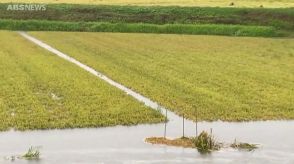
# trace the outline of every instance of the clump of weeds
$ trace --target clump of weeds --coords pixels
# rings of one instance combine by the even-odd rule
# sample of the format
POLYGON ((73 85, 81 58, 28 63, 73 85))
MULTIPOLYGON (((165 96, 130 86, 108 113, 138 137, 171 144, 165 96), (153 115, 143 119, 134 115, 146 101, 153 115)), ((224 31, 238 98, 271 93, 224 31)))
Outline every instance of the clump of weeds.
POLYGON ((196 137, 192 139, 195 147, 201 154, 209 153, 213 151, 218 150, 221 148, 221 143, 217 142, 213 135, 208 133, 204 131, 202 131, 199 136, 196 137))
POLYGON ((40 152, 37 148, 31 147, 30 147, 28 151, 22 156, 24 159, 31 160, 38 160, 40 157, 40 152))
POLYGON ((248 151, 252 151, 258 148, 258 145, 257 144, 253 144, 247 143, 237 142, 236 138, 234 142, 235 143, 233 143, 229 146, 235 149, 243 150, 248 151))

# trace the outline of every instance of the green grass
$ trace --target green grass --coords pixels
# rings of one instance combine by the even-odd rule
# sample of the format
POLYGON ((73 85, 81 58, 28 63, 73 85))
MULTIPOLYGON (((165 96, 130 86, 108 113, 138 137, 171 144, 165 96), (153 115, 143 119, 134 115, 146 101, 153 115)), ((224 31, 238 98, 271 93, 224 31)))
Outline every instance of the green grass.
POLYGON ((221 8, 217 7, 188 7, 166 6, 117 6, 66 4, 53 4, 47 5, 47 11, 15 11, 7 10, 8 4, 0 4, 0 29, 13 30, 44 31, 76 31, 99 32, 125 32, 148 33, 191 34, 219 35, 238 36, 283 36, 292 37, 294 32, 294 12, 293 8, 231 8, 225 7, 221 8))
POLYGON ((40 158, 40 151, 37 149, 32 147, 31 146, 28 150, 22 157, 28 160, 39 160, 40 158))
POLYGON ((274 28, 270 27, 254 26, 230 25, 215 25, 209 24, 205 25, 203 24, 199 25, 177 24, 169 24, 161 25, 149 24, 145 24, 137 23, 139 24, 122 23, 118 24, 108 23, 96 23, 92 22, 85 23, 63 22, 50 21, 28 20, 17 21, 15 20, 0 20, 0 29, 9 30, 34 31, 67 31, 100 32, 111 32, 134 33, 152 33, 175 34, 194 34, 217 35, 240 36, 257 36, 270 37, 281 36, 285 35, 281 33, 274 28))
POLYGON ((58 32, 31 32, 31 34, 88 65, 104 73, 113 79, 129 87, 171 109, 177 113, 191 119, 196 120, 195 113, 198 112, 198 120, 206 120, 211 121, 215 120, 234 121, 269 120, 294 119, 294 39, 249 38, 210 36, 139 34, 84 33, 58 32))
POLYGON ((213 151, 219 150, 221 148, 221 144, 216 141, 215 137, 211 134, 207 133, 206 131, 202 131, 197 137, 192 139, 193 143, 197 149, 200 153, 205 154, 209 153, 213 151))
POLYGON ((7 130, 13 128, 18 130, 39 129, 70 128, 91 127, 99 127, 119 125, 133 125, 141 123, 155 123, 164 121, 163 116, 158 112, 146 107, 129 96, 76 66, 44 50, 24 39, 18 34, 14 32, 10 32, 0 31, 0 78, 1 76, 0 85, 0 131, 7 130))
POLYGON ((183 7, 167 6, 163 7, 159 6, 117 6, 69 5, 70 4, 47 5, 47 11, 7 11, 8 4, 0 4, 0 19, 31 20, 51 20, 67 22, 99 22, 122 23, 137 23, 160 24, 227 24, 259 26, 272 26, 281 29, 293 31, 294 27, 294 9, 292 8, 275 9, 257 8, 234 8, 202 7, 183 7))
POLYGON ((294 2, 291 0, 234 0, 230 1, 224 0, 1 0, 2 3, 9 2, 15 2, 36 3, 65 3, 86 4, 97 4, 118 5, 160 5, 164 6, 169 5, 192 6, 219 6, 223 7, 225 6, 229 6, 231 2, 234 2, 234 7, 260 7, 258 6, 262 5, 265 7, 290 7, 290 6, 294 7, 294 2))

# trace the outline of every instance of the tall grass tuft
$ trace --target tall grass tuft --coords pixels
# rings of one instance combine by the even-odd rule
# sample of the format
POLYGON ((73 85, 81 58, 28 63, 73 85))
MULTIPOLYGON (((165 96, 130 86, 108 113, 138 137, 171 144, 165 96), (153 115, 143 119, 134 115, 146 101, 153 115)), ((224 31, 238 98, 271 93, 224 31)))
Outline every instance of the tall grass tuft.
POLYGON ((221 146, 220 145, 214 138, 212 135, 207 133, 208 132, 202 131, 200 135, 197 137, 193 139, 194 146, 195 146, 200 153, 208 153, 214 150, 219 150, 221 146))
POLYGON ((30 147, 27 153, 23 155, 24 158, 28 160, 38 160, 40 157, 40 151, 35 148, 31 147, 30 147))

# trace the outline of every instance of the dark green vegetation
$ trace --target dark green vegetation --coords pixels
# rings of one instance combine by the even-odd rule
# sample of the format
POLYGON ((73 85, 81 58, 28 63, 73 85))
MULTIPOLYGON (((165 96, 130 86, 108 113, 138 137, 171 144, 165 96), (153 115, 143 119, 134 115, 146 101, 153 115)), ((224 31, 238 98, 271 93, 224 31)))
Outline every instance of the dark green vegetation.
POLYGON ((69 128, 94 127, 99 127, 119 125, 133 125, 141 123, 157 123, 164 120, 163 116, 158 112, 149 108, 133 99, 129 96, 76 66, 40 48, 23 38, 18 33, 0 31, 0 103, 0 131, 8 130, 12 128, 19 130, 38 129, 69 128))
POLYGON ((26 11, 7 11, 7 4, 0 4, 0 19, 4 19, 31 20, 31 19, 38 20, 52 20, 82 22, 80 21, 89 22, 98 22, 125 23, 138 23, 161 24, 193 24, 197 23, 212 24, 233 24, 267 26, 272 26, 285 29, 294 30, 294 9, 292 8, 277 9, 255 8, 236 8, 190 7, 162 7, 150 6, 146 7, 134 6, 112 6, 78 5, 67 5, 63 4, 47 5, 47 10, 38 12, 34 11, 30 12, 26 11))
MULTIPOLYGON (((176 33, 201 34, 213 34, 232 35, 236 31, 229 32, 233 27, 223 27, 226 25, 238 25, 253 26, 258 30, 254 30, 250 26, 248 31, 267 33, 258 35, 259 36, 275 36, 272 32, 274 27, 286 36, 293 32, 294 26, 294 12, 293 8, 276 9, 256 8, 227 8, 205 7, 168 7, 150 6, 146 7, 134 6, 110 6, 80 5, 58 4, 53 4, 47 5, 47 11, 7 11, 7 4, 0 4, 0 19, 25 20, 39 20, 40 22, 36 21, 30 26, 28 21, 23 30, 59 30, 64 31, 68 27, 68 31, 103 31, 110 26, 111 32, 145 32, 176 33), (188 28, 182 24, 215 24, 213 25, 204 25, 209 27, 206 31, 199 30, 199 26, 188 28), (158 31, 157 26, 150 24, 168 24, 167 26, 172 28, 161 27, 158 31), (70 22, 80 22, 78 23, 59 23, 55 21, 70 22), (104 22, 103 26, 93 22, 104 22), (268 26, 268 28, 260 27, 258 28, 254 26, 268 26), (147 25, 137 24, 127 24, 130 23, 142 23, 147 25), (45 20, 54 22, 43 22, 45 20), (91 22, 93 23, 81 23, 83 22, 91 22), (269 34, 269 28, 272 33, 269 34), (170 24, 175 24, 173 27, 170 24), (126 26, 129 26, 127 31, 126 26)), ((13 21, 0 22, 2 24, 1 28, 16 30, 22 30, 14 26, 21 27, 19 24, 24 24, 24 22, 18 24, 13 21)), ((251 32, 242 35, 257 36, 251 32)))
POLYGON ((75 31, 98 32, 110 32, 133 33, 152 33, 175 34, 196 34, 217 35, 240 36, 261 36, 265 37, 280 36, 279 32, 271 27, 252 26, 232 25, 213 25, 209 24, 205 25, 174 24, 157 25, 153 24, 135 24, 125 23, 121 24, 105 23, 96 23, 90 22, 86 23, 80 22, 81 23, 69 22, 43 21, 29 20, 24 20, 19 21, 15 20, 0 20, 0 29, 11 30, 39 31, 75 31))
POLYGON ((103 73, 118 82, 146 96, 181 115, 193 120, 198 116, 198 120, 214 120, 237 121, 294 119, 294 40, 290 38, 279 39, 263 38, 208 36, 148 34, 90 33, 54 32, 30 32, 33 36, 103 73))

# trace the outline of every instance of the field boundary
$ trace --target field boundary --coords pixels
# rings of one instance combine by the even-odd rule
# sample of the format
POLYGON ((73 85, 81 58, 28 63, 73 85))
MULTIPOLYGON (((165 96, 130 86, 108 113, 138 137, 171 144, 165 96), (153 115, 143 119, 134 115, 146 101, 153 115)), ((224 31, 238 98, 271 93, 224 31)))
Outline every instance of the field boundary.
POLYGON ((282 36, 276 28, 268 26, 256 26, 234 25, 205 24, 166 24, 162 25, 141 23, 118 23, 96 22, 70 22, 50 21, 28 20, 0 20, 0 29, 18 31, 67 31, 90 32, 97 32, 138 33, 145 33, 168 34, 176 34, 199 35, 212 35, 233 36, 237 36, 244 37, 242 36, 255 37, 275 37, 282 36))

